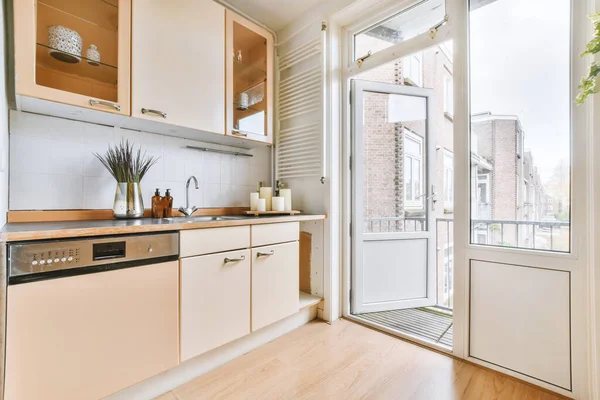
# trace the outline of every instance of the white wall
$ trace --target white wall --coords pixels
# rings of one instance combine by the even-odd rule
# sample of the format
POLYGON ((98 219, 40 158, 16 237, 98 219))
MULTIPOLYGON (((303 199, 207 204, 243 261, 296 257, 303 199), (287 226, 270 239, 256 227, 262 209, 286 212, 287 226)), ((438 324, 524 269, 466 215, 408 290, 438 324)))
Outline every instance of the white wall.
POLYGON ((190 189, 190 203, 199 207, 220 207, 249 206, 249 192, 256 191, 258 181, 269 182, 271 166, 270 148, 265 147, 247 151, 253 154, 253 158, 202 152, 185 148, 185 144, 228 150, 226 146, 210 145, 195 141, 68 120, 15 111, 10 111, 10 210, 57 209, 112 209, 115 190, 115 180, 94 156, 93 152, 104 153, 109 144, 117 144, 123 137, 140 146, 150 155, 161 157, 142 181, 142 187, 146 209, 150 206, 150 199, 157 187, 163 192, 168 188, 172 189, 175 208, 185 203, 185 182, 190 175, 196 176, 200 183, 200 190, 190 189))
POLYGON ((4 225, 6 221, 6 212, 8 209, 8 123, 8 110, 6 90, 6 61, 7 63, 6 52, 5 39, 4 35, 5 27, 3 15, 4 15, 4 2, 0 7, 0 54, 4 56, 3 61, 0 65, 0 226, 4 225))

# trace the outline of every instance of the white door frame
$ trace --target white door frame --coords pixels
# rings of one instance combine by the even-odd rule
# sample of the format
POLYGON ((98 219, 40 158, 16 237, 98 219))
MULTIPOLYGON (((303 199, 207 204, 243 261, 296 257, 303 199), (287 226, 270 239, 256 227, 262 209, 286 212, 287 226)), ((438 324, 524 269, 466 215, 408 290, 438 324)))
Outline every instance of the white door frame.
MULTIPOLYGON (((572 252, 568 254, 551 254, 535 251, 489 248, 470 244, 470 180, 455 178, 470 176, 470 158, 469 141, 470 117, 468 92, 459 88, 468 88, 468 0, 446 0, 446 12, 449 16, 449 22, 439 28, 437 34, 433 39, 423 34, 376 53, 364 61, 360 67, 352 62, 350 48, 353 34, 415 1, 406 1, 399 3, 391 1, 360 0, 331 17, 332 42, 340 46, 332 52, 332 89, 336 84, 341 88, 340 115, 332 108, 332 117, 341 119, 341 147, 340 158, 343 195, 341 236, 342 254, 341 288, 342 314, 345 318, 354 319, 350 312, 350 231, 351 189, 349 163, 350 148, 349 79, 362 72, 411 53, 443 42, 450 39, 454 40, 454 158, 455 190, 454 213, 454 332, 453 355, 569 396, 580 398, 592 398, 599 395, 600 380, 596 376, 596 349, 594 345, 591 312, 594 308, 591 263, 591 252, 588 245, 591 234, 591 184, 590 161, 592 154, 593 100, 572 110, 573 131, 572 144, 572 193, 572 252), (571 301, 572 363, 573 372, 572 392, 560 391, 555 387, 518 373, 471 358, 468 353, 469 308, 469 260, 483 257, 495 261, 533 265, 542 262, 551 268, 571 271, 571 292, 578 295, 571 301)), ((590 60, 578 56, 589 39, 592 31, 587 15, 600 9, 600 0, 572 1, 573 38, 572 89, 576 88, 580 77, 585 75, 590 60)), ((432 345, 417 338, 401 334, 379 326, 378 328, 427 346, 432 345)))
MULTIPOLYGON (((353 163, 352 170, 353 190, 352 227, 353 231, 352 260, 353 269, 352 290, 352 311, 356 314, 388 310, 411 308, 435 305, 437 300, 436 283, 437 270, 436 255, 436 226, 434 212, 436 197, 434 186, 436 171, 435 137, 433 107, 435 100, 433 90, 422 88, 359 80, 352 80, 351 91, 353 114, 353 163), (426 102, 426 122, 423 148, 425 163, 422 168, 424 186, 421 195, 426 217, 425 231, 374 233, 365 233, 364 220, 364 167, 363 125, 357 121, 362 121, 364 110, 364 92, 372 92, 386 94, 394 94, 424 98, 426 102), (366 304, 363 295, 364 271, 363 258, 364 242, 375 241, 389 241, 414 240, 423 239, 427 241, 426 254, 426 297, 421 297, 366 304)), ((398 266, 398 261, 403 259, 403 254, 395 254, 390 263, 398 266)))

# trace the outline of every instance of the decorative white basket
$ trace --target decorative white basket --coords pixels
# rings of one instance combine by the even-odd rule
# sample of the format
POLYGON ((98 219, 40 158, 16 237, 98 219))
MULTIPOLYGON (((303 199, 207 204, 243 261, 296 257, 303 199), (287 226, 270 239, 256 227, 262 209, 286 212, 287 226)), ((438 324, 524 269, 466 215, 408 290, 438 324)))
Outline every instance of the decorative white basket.
POLYGON ((75 31, 60 25, 53 25, 48 28, 48 45, 52 48, 50 51, 50 55, 58 60, 69 63, 77 63, 81 60, 82 44, 82 37, 75 31))

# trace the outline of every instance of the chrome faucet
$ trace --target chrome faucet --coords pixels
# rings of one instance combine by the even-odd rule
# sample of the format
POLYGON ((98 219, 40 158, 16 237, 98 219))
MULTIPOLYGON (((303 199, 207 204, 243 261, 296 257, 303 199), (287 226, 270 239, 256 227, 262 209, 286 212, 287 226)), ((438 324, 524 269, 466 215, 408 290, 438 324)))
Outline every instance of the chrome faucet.
POLYGON ((186 203, 185 207, 181 207, 177 210, 182 213, 187 217, 191 216, 197 209, 197 207, 193 205, 190 209, 189 200, 189 190, 190 182, 193 180, 195 184, 195 188, 199 190, 199 186, 197 178, 194 176, 190 176, 187 181, 186 184, 186 203))

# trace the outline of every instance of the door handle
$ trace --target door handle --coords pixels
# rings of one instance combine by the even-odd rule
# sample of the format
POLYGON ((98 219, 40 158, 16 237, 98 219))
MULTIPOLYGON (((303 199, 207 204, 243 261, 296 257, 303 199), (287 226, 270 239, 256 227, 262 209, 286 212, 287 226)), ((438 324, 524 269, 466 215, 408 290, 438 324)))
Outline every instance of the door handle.
POLYGON ((243 261, 245 260, 245 256, 243 255, 238 258, 225 258, 224 260, 224 264, 230 263, 243 261))
POLYGON ((275 252, 276 251, 272 250, 268 252, 257 252, 257 258, 264 256, 271 256, 275 254, 275 252))
POLYGON ((90 98, 89 103, 92 106, 101 105, 114 108, 115 109, 118 111, 122 110, 121 109, 121 106, 115 103, 99 100, 91 99, 90 98))
POLYGON ((152 114, 161 116, 166 119, 167 117, 167 113, 158 110, 142 108, 141 111, 144 114, 152 114))

